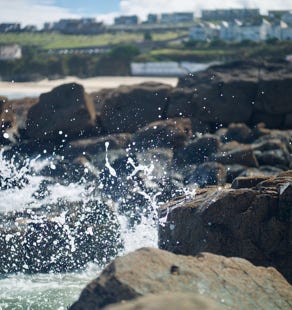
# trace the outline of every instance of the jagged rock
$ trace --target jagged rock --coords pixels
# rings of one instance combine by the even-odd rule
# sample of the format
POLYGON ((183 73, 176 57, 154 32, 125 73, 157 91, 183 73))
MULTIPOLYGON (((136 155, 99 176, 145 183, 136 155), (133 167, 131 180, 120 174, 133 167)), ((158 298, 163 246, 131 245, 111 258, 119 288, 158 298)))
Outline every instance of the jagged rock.
POLYGON ((91 99, 84 91, 83 86, 76 83, 71 83, 67 84, 64 84, 55 88, 51 91, 40 95, 38 103, 31 107, 28 112, 26 124, 26 133, 29 138, 44 141, 52 139, 62 140, 64 137, 70 140, 75 137, 82 136, 89 131, 93 131, 94 129, 96 114, 94 105, 91 99))
POLYGON ((195 257, 176 255, 162 250, 147 248, 143 248, 124 256, 116 258, 112 263, 105 268, 99 277, 88 284, 82 292, 78 301, 71 306, 69 310, 91 310, 100 309, 107 305, 151 294, 179 292, 197 294, 214 301, 216 305, 220 306, 224 309, 235 309, 239 305, 244 309, 273 309, 278 308, 290 310, 292 296, 291 287, 279 273, 273 268, 256 267, 249 262, 239 258, 228 258, 208 253, 201 253, 195 257))
POLYGON ((173 119, 169 119, 160 121, 153 122, 137 131, 134 135, 133 140, 136 148, 143 148, 164 147, 175 148, 183 146, 192 135, 191 124, 190 119, 186 118, 177 118, 173 119))
POLYGON ((291 249, 289 245, 291 241, 291 223, 289 219, 292 203, 288 208, 291 198, 286 194, 284 198, 280 198, 282 194, 291 192, 289 185, 292 181, 292 170, 280 174, 276 177, 271 178, 259 183, 254 189, 244 188, 238 189, 218 188, 207 188, 203 190, 198 190, 195 197, 191 199, 181 198, 181 200, 173 201, 163 206, 160 211, 160 218, 166 219, 164 226, 159 225, 159 244, 161 248, 180 254, 195 255, 202 251, 207 251, 226 256, 238 256, 249 260, 256 265, 269 266, 275 266, 290 281, 292 281, 291 266, 291 249), (285 202, 281 211, 281 200, 285 202), (286 213, 286 218, 282 215, 286 213))
POLYGON ((258 175, 260 176, 256 176, 238 177, 234 179, 231 186, 233 189, 246 188, 250 188, 254 187, 259 183, 269 178, 268 176, 264 176, 258 175))
POLYGON ((101 116, 103 128, 109 133, 122 132, 134 132, 152 122, 165 118, 168 102, 168 98, 171 87, 167 85, 158 83, 143 83, 143 84, 128 86, 121 86, 109 94, 104 100, 101 116))
POLYGON ((159 310, 163 309, 174 310, 180 309, 187 310, 214 310, 225 309, 222 305, 207 297, 199 294, 191 293, 173 292, 171 293, 162 293, 158 295, 151 294, 143 297, 138 298, 132 301, 123 301, 119 303, 112 305, 106 307, 105 310, 159 310))

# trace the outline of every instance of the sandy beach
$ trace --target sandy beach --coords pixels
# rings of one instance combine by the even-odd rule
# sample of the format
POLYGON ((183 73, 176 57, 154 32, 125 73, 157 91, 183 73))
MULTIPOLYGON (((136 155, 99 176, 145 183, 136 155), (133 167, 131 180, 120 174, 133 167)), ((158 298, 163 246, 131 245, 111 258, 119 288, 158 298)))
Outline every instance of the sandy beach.
POLYGON ((74 82, 82 84, 87 92, 90 93, 105 88, 114 88, 120 85, 130 85, 139 83, 152 81, 159 82, 167 84, 174 86, 177 84, 178 79, 174 77, 96 77, 92 78, 82 79, 75 77, 66 77, 65 79, 55 80, 50 80, 46 79, 41 81, 35 82, 0 82, 0 95, 6 96, 10 99, 19 98, 27 96, 38 96, 42 93, 50 91, 53 88, 59 85, 66 83, 74 82))

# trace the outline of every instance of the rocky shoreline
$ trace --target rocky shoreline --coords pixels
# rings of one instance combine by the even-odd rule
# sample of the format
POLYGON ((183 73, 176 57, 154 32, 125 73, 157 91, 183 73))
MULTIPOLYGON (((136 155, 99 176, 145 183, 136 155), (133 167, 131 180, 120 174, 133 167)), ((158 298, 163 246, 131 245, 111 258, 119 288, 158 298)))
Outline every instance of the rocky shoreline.
MULTIPOLYGON (((54 272, 77 270, 92 260, 105 263, 117 254, 122 245, 112 204, 119 206, 117 211, 128 218, 130 226, 138 222, 149 201, 145 197, 152 193, 161 204, 156 219, 159 223, 159 248, 169 251, 143 249, 113 261, 98 278, 85 289, 72 309, 99 309, 113 303, 141 297, 141 309, 151 309, 151 302, 161 304, 160 308, 167 307, 165 302, 174 303, 169 296, 146 296, 174 291, 179 301, 188 303, 185 309, 193 309, 201 303, 208 309, 224 309, 228 308, 289 309, 292 305, 291 286, 287 283, 292 281, 291 223, 292 195, 292 84, 291 63, 263 63, 245 62, 217 66, 180 79, 176 87, 157 83, 148 83, 103 90, 86 95, 82 85, 71 83, 59 86, 35 99, 30 98, 10 100, 1 96, 0 103, 1 128, 0 149, 4 159, 15 163, 19 170, 29 160, 36 157, 51 161, 40 170, 27 171, 44 179, 33 195, 41 208, 0 214, 0 272, 54 272), (83 203, 62 201, 52 205, 42 203, 50 194, 50 185, 57 183, 65 186, 83 180, 102 200, 94 201, 87 199, 83 203), (70 239, 72 235, 81 237, 76 241, 81 247, 72 253, 70 239), (151 166, 153 175, 150 180, 139 168, 151 166), (194 298, 188 293, 197 293, 194 298), (64 215, 63 221, 56 220, 64 215)), ((30 180, 26 174, 9 177, 0 174, 1 191, 24 186, 30 180)), ((135 303, 121 305, 116 309, 134 309, 135 303)))

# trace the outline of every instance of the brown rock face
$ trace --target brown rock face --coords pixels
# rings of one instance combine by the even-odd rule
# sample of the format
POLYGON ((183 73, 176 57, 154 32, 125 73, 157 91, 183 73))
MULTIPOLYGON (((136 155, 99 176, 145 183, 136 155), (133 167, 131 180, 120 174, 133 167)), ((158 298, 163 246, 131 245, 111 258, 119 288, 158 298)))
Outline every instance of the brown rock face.
POLYGON ((147 295, 128 302, 123 301, 123 302, 112 305, 105 308, 107 310, 138 310, 136 309, 145 310, 162 310, 160 309, 176 310, 180 309, 187 310, 215 310, 224 309, 224 307, 218 303, 215 302, 211 299, 202 295, 191 293, 171 292, 173 293, 162 293, 158 295, 147 295))
POLYGON ((143 248, 125 256, 116 258, 102 273, 98 278, 90 283, 82 292, 78 301, 69 308, 73 310, 100 309, 109 304, 131 299, 141 296, 166 292, 178 292, 198 294, 213 301, 219 308, 228 309, 290 309, 292 296, 291 287, 279 273, 273 268, 256 267, 247 261, 239 258, 227 258, 208 253, 202 253, 195 257, 176 255, 162 250, 147 248, 143 248))
POLYGON ((166 110, 168 103, 168 97, 171 87, 167 85, 156 83, 145 83, 143 84, 128 86, 121 86, 109 94, 105 99, 101 113, 102 125, 108 133, 121 132, 134 132, 139 129, 152 122, 165 118, 166 110))
POLYGON ((256 265, 269 266, 274 266, 290 281, 292 281, 291 266, 292 253, 291 248, 291 212, 292 200, 291 196, 292 170, 281 173, 276 177, 265 180, 259 183, 256 188, 224 189, 208 188, 198 191, 194 198, 190 199, 183 198, 165 205, 160 209, 160 217, 166 220, 165 224, 159 226, 159 247, 180 254, 195 255, 202 251, 206 251, 226 256, 235 256, 247 259, 256 265))
POLYGON ((28 113, 26 125, 27 127, 27 134, 30 138, 39 139, 40 141, 58 137, 60 131, 69 136, 69 137, 81 135, 88 130, 92 129, 94 125, 96 116, 94 105, 92 101, 87 94, 85 94, 83 86, 75 83, 69 83, 56 87, 50 92, 41 95, 37 104, 31 107, 28 113))

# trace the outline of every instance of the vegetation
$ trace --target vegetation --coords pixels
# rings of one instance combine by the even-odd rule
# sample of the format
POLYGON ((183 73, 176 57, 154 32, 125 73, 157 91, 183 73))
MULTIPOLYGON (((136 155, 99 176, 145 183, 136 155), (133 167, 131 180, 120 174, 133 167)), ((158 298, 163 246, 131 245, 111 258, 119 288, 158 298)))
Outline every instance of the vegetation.
MULTIPOLYGON (((109 33, 97 35, 68 35, 56 33, 4 33, 0 34, 0 44, 6 44, 15 43, 24 46, 36 46, 41 49, 45 50, 56 49, 81 48, 88 47, 95 47, 120 44, 132 42, 140 42, 144 40, 144 33, 130 33, 122 32, 117 34, 111 34, 109 33)), ((153 41, 163 41, 177 38, 178 37, 188 33, 180 31, 178 32, 171 31, 167 32, 150 34, 153 41)))
POLYGON ((0 34, 0 43, 20 43, 23 48, 23 58, 12 61, 0 61, 0 75, 3 79, 20 81, 48 77, 54 78, 69 75, 75 75, 81 77, 87 77, 101 75, 130 75, 130 62, 165 61, 186 61, 201 62, 224 61, 263 58, 283 58, 288 54, 292 54, 292 41, 268 40, 264 42, 256 43, 251 41, 235 42, 228 42, 220 40, 214 40, 210 42, 189 41, 172 45, 168 41, 184 34, 182 33, 169 32, 160 34, 154 33, 143 33, 139 34, 125 33, 120 35, 106 34, 95 36, 73 36, 69 35, 37 33, 5 34, 0 34), (70 47, 101 46, 107 44, 112 44, 110 52, 99 54, 83 54, 73 53, 61 54, 48 52, 52 48, 66 49, 70 47), (124 41, 129 43, 115 44, 124 41), (141 40, 140 44, 137 40, 141 40))

